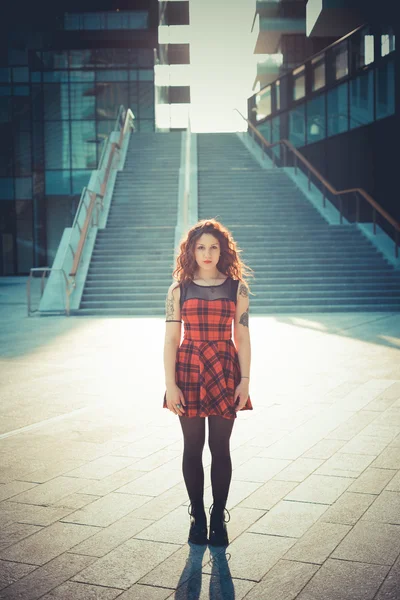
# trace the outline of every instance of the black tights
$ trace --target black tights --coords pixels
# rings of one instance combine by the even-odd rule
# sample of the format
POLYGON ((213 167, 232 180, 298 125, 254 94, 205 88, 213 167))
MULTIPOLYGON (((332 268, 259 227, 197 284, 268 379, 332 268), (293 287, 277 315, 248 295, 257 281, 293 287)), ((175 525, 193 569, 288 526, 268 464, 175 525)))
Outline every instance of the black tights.
MULTIPOLYGON (((194 512, 203 511, 204 507, 203 501, 204 487, 204 473, 202 461, 202 456, 205 440, 205 417, 179 417, 184 437, 183 468, 183 474, 187 490, 194 512)), ((230 454, 229 442, 234 422, 234 420, 215 415, 208 417, 208 426, 209 432, 208 441, 212 457, 211 470, 211 480, 214 506, 217 510, 221 510, 225 507, 228 495, 232 472, 232 466, 230 454)))

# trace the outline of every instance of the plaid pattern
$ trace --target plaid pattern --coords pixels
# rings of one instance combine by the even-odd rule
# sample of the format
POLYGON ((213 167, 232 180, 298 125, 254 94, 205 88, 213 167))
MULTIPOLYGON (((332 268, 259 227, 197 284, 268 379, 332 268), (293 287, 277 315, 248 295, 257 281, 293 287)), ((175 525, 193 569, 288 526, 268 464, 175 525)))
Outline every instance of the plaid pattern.
MULTIPOLYGON (((234 404, 234 392, 241 379, 240 367, 237 351, 232 339, 232 324, 235 313, 235 304, 232 300, 225 298, 210 300, 195 298, 190 298, 184 301, 181 312, 184 323, 184 338, 177 351, 176 364, 176 383, 183 393, 186 402, 185 413, 187 417, 218 415, 231 419, 237 416, 234 404)), ((253 410, 250 396, 242 410, 253 410)), ((163 407, 167 409, 165 393, 163 407)))

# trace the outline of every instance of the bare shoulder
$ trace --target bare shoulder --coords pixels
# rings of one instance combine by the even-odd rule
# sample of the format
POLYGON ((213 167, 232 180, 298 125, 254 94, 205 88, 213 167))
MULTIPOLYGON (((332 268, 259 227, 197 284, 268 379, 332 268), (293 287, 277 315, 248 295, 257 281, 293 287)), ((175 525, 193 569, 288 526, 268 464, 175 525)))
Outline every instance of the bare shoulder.
POLYGON ((168 296, 172 296, 175 298, 179 299, 180 297, 180 286, 179 282, 175 281, 170 285, 170 286, 168 290, 168 296))

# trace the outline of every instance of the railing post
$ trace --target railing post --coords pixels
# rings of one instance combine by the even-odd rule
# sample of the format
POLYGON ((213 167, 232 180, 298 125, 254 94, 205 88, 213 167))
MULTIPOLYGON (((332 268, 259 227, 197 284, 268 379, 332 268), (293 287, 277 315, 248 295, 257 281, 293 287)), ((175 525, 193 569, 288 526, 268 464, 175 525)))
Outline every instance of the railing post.
POLYGON ((274 151, 272 149, 273 159, 273 167, 276 167, 276 156, 274 151))
POLYGON ((295 153, 294 157, 294 161, 295 175, 297 175, 297 156, 295 153))
POLYGON ((284 167, 287 167, 287 148, 285 144, 283 146, 284 165, 284 167))
POLYGON ((343 202, 342 195, 339 195, 339 199, 340 213, 340 223, 342 226, 343 222, 343 202))
POLYGON ((376 234, 376 210, 374 207, 373 212, 373 230, 375 236, 376 234))
POLYGON ((308 189, 310 192, 311 188, 310 173, 310 169, 308 169, 308 189))
POLYGON ((323 197, 323 207, 326 208, 326 187, 327 186, 323 185, 323 193, 322 191, 323 197))
POLYGON ((399 255, 399 251, 398 247, 399 243, 398 236, 398 231, 396 228, 395 233, 395 256, 397 259, 399 255))

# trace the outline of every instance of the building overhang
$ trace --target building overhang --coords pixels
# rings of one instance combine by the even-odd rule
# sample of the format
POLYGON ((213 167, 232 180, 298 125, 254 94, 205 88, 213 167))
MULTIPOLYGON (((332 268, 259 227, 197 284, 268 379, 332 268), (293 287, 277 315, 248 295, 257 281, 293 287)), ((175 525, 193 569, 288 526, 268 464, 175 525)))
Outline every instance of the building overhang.
POLYGON ((257 34, 256 43, 254 51, 255 54, 273 54, 278 52, 280 43, 281 36, 287 34, 306 34, 306 18, 294 19, 278 17, 280 18, 267 18, 256 15, 255 24, 254 24, 257 34))
POLYGON ((359 10, 347 0, 308 0, 306 8, 306 36, 331 37, 342 37, 352 30, 363 24, 363 16, 359 10))

